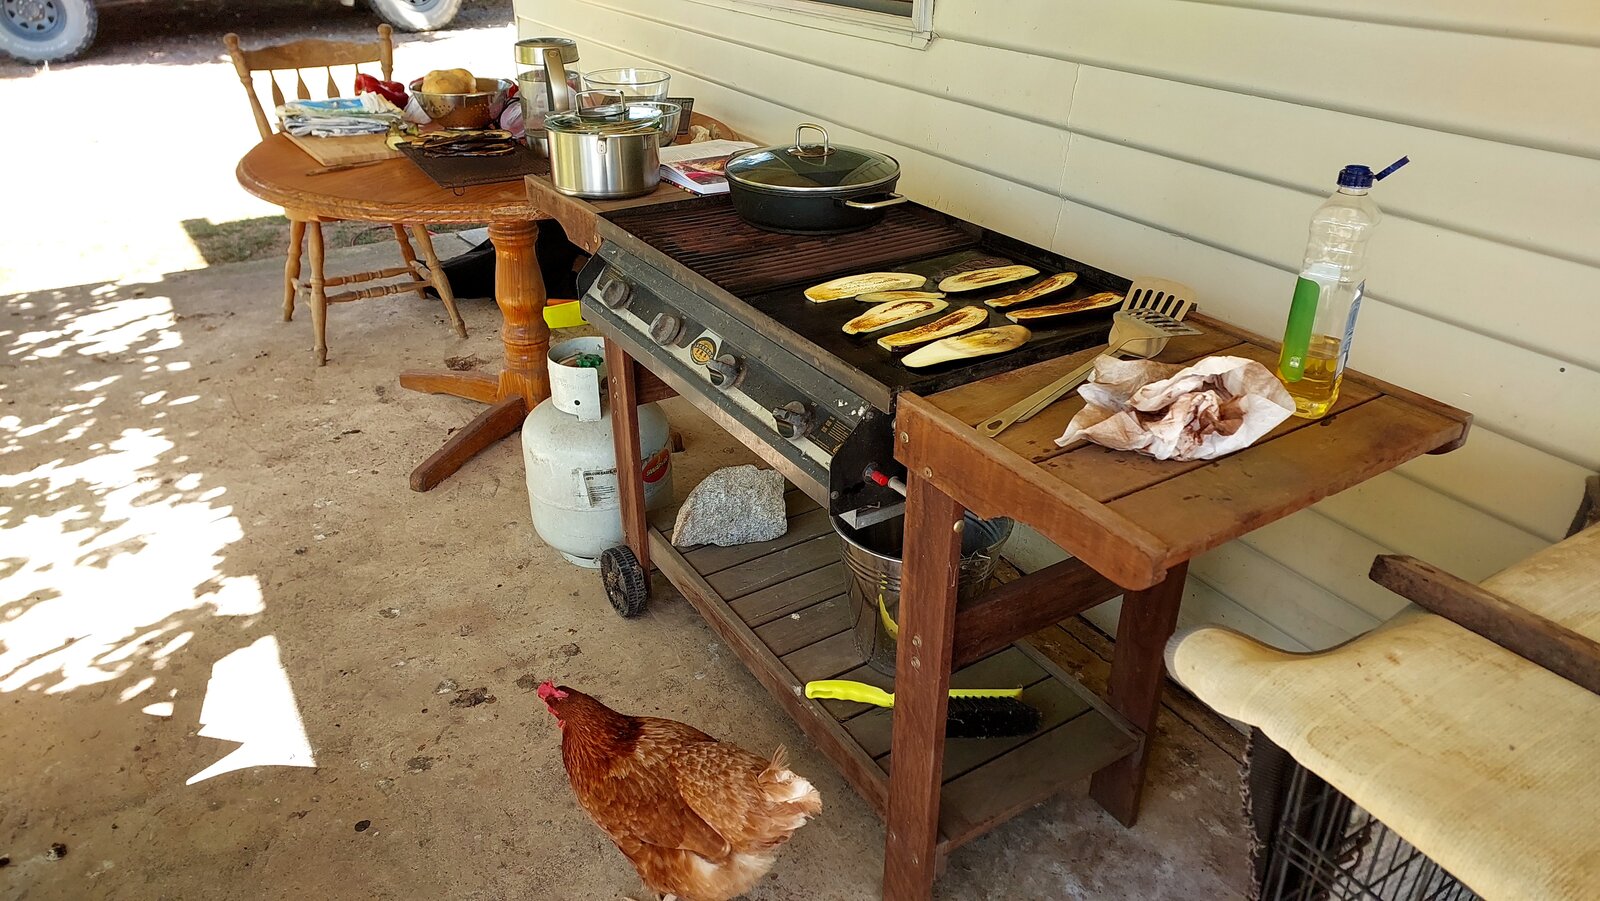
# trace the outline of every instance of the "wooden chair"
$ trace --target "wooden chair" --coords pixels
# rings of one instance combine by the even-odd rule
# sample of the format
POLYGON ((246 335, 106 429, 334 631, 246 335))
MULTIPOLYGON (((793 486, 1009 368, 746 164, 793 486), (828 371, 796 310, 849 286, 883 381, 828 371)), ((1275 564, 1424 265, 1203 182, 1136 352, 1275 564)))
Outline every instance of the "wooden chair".
MULTIPOLYGON (((422 251, 425 263, 419 261, 407 234, 407 226, 390 222, 405 265, 330 278, 324 277, 322 223, 336 220, 285 208, 291 226, 284 280, 283 321, 292 320, 297 294, 305 290, 311 306, 317 365, 326 365, 326 311, 329 304, 414 292, 423 300, 430 285, 438 292, 458 336, 466 337, 465 327, 425 225, 409 225, 410 234, 422 251), (326 289, 343 285, 405 276, 406 281, 346 291, 329 296, 326 289), (302 244, 309 244, 310 283, 300 283, 302 244)), ((263 141, 275 133, 257 90, 252 72, 267 72, 273 110, 286 101, 278 80, 279 73, 294 72, 296 98, 311 99, 305 73, 321 68, 326 75, 326 96, 340 97, 333 67, 378 63, 383 81, 391 79, 393 42, 391 27, 379 24, 377 41, 370 44, 321 40, 304 40, 251 50, 242 50, 238 34, 227 34, 223 40, 249 100, 255 121, 263 141)))

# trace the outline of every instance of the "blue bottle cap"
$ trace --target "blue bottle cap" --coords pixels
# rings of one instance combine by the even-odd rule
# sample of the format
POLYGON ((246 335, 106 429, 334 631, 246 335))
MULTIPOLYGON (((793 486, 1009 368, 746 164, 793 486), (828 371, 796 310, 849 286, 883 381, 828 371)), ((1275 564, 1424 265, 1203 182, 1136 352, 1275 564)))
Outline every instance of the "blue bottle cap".
POLYGON ((1362 188, 1360 189, 1370 188, 1374 182, 1374 174, 1368 166, 1362 165, 1347 165, 1340 172, 1338 178, 1338 187, 1362 188))

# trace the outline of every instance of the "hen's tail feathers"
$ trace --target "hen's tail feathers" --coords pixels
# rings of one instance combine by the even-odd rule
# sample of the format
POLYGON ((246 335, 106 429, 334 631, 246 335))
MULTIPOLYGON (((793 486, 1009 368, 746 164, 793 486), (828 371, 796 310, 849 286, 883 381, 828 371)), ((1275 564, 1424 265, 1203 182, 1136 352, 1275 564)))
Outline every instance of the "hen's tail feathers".
POLYGON ((788 769, 787 750, 782 746, 778 746, 772 755, 770 764, 757 778, 770 802, 784 807, 799 819, 792 828, 797 828, 807 818, 819 814, 823 806, 820 795, 809 781, 788 769))

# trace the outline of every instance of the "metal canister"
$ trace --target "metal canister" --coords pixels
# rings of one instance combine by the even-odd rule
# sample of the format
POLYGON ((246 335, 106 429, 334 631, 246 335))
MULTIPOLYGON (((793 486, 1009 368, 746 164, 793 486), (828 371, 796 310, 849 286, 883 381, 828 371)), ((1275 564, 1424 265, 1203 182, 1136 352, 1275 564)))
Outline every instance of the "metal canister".
POLYGON ((659 144, 660 114, 653 110, 618 104, 616 114, 551 113, 546 119, 552 183, 560 193, 589 198, 615 198, 636 196, 653 190, 660 181, 659 144))
MULTIPOLYGON (((870 667, 888 675, 894 675, 897 651, 899 609, 901 601, 902 553, 904 541, 904 517, 897 518, 858 530, 847 525, 841 517, 831 518, 841 540, 846 572, 846 589, 853 607, 855 645, 870 667)), ((964 605, 983 593, 991 580, 999 554, 1014 528, 1010 518, 980 519, 969 513, 965 514, 957 591, 957 605, 964 605)))
POLYGON ((545 118, 549 113, 570 111, 576 108, 575 94, 582 89, 581 75, 574 66, 580 58, 575 40, 559 37, 537 37, 518 41, 515 45, 515 55, 518 68, 517 78, 527 142, 536 149, 548 153, 548 146, 545 140, 545 118))

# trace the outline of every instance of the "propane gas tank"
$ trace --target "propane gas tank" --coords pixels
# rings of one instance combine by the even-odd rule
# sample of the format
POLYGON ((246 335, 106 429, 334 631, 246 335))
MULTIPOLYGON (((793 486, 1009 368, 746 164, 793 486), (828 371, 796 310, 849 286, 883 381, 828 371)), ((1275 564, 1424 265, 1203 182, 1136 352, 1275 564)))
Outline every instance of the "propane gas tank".
MULTIPOLYGON (((596 366, 604 347, 599 338, 577 338, 550 348, 551 395, 526 418, 522 430, 524 460, 533 524, 540 538, 574 564, 594 569, 603 550, 624 543, 619 506, 617 471, 610 417, 600 389, 605 373, 603 362, 596 366)), ((637 408, 646 509, 653 510, 673 502, 669 421, 654 403, 637 408)))

